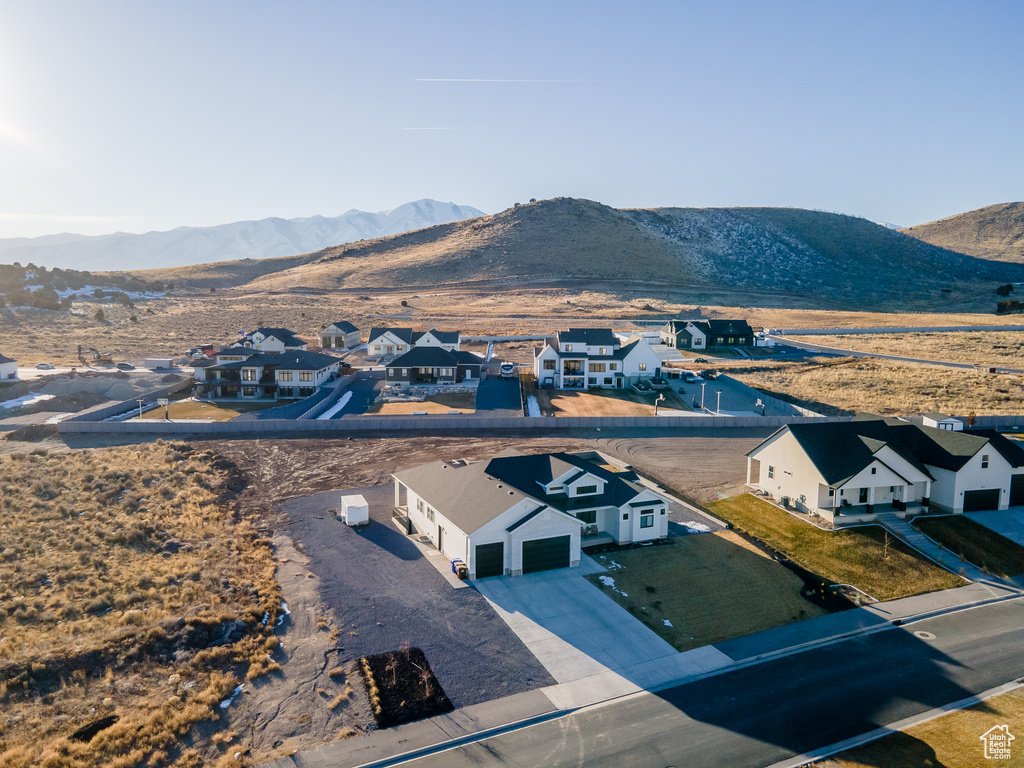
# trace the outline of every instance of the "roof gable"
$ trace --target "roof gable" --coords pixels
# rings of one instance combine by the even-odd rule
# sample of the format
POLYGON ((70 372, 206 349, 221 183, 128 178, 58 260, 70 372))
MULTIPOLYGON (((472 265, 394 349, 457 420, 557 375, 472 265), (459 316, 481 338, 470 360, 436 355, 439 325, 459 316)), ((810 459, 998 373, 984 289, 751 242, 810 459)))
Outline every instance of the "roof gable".
POLYGON ((346 321, 338 321, 327 326, 320 332, 322 333, 331 329, 335 329, 346 334, 358 331, 358 328, 350 322, 346 321))
POLYGON ((424 346, 415 346, 409 351, 396 358, 384 367, 389 368, 434 367, 450 367, 455 368, 459 363, 459 358, 453 353, 440 347, 424 346))
POLYGON ((390 334, 397 339, 407 344, 412 344, 413 332, 411 328, 400 328, 376 327, 371 329, 368 341, 368 343, 373 343, 380 337, 386 334, 390 334))
POLYGON ((558 331, 557 335, 558 343, 583 344, 587 346, 600 346, 613 347, 618 346, 619 342, 617 338, 609 328, 600 328, 578 329, 571 328, 565 331, 558 331))

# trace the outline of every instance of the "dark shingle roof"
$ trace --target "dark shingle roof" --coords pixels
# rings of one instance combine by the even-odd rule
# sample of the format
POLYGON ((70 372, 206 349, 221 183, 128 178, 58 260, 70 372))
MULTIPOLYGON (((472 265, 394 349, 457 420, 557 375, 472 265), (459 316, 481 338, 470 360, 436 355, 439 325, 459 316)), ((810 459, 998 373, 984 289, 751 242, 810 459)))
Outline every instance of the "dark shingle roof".
POLYGON ((593 329, 575 329, 571 328, 566 331, 559 331, 557 337, 559 343, 578 343, 590 346, 606 346, 611 347, 618 344, 618 340, 610 329, 602 328, 593 329))
POLYGON ((452 353, 461 365, 480 365, 484 363, 484 359, 478 355, 472 352, 463 350, 459 350, 452 353))
POLYGON ((416 367, 456 367, 460 360, 451 352, 439 347, 413 347, 410 351, 403 354, 386 365, 387 368, 416 367))
POLYGON ((442 344, 457 344, 460 340, 460 331, 440 331, 433 328, 425 332, 415 332, 412 337, 413 343, 417 343, 423 336, 429 333, 442 344))
POLYGON ((745 320, 708 320, 707 324, 710 330, 711 335, 718 336, 739 336, 744 337, 753 336, 753 331, 749 325, 745 320))
POLYGON ((390 333, 402 341, 411 345, 413 342, 413 332, 411 328, 400 328, 376 327, 371 329, 369 339, 371 343, 380 336, 386 333, 390 333))
POLYGON ((274 337, 283 342, 286 347, 298 347, 304 345, 306 342, 296 336, 293 331, 286 328, 270 327, 259 327, 256 330, 246 334, 236 344, 242 343, 246 340, 251 341, 254 334, 259 333, 266 337, 274 337))
POLYGON ((5 363, 17 362, 16 361, 16 360, 12 358, 6 356, 2 354, 0 354, 0 364, 5 363))
POLYGON ((498 456, 488 463, 488 473, 528 495, 545 501, 551 506, 568 511, 604 506, 620 506, 646 489, 637 483, 635 473, 619 473, 611 472, 585 459, 565 453, 513 456, 498 456), (545 495, 541 486, 566 473, 574 470, 573 478, 577 478, 584 472, 597 476, 605 481, 604 493, 592 496, 570 498, 562 494, 545 495))
POLYGON ((244 361, 236 361, 215 366, 214 369, 221 369, 225 370, 256 366, 269 367, 281 370, 308 370, 317 371, 339 363, 339 359, 332 356, 300 350, 293 350, 280 353, 260 353, 249 357, 244 361))
POLYGON ((346 321, 339 321, 328 325, 321 332, 325 331, 328 328, 333 327, 344 333, 358 332, 358 328, 350 322, 346 321))

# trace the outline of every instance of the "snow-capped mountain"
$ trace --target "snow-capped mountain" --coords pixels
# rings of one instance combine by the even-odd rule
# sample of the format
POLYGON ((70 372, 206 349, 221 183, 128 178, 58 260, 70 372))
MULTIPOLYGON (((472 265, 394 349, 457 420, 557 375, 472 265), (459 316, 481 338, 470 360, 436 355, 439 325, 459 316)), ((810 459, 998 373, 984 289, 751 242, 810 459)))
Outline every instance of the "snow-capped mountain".
POLYGON ((128 270, 179 266, 236 259, 295 255, 349 242, 386 236, 484 215, 482 211, 472 207, 423 199, 385 211, 373 213, 353 209, 337 217, 316 216, 294 219, 273 218, 207 227, 181 227, 168 231, 140 234, 120 233, 98 236, 63 234, 31 238, 0 239, 0 263, 32 263, 42 266, 93 271, 128 270))

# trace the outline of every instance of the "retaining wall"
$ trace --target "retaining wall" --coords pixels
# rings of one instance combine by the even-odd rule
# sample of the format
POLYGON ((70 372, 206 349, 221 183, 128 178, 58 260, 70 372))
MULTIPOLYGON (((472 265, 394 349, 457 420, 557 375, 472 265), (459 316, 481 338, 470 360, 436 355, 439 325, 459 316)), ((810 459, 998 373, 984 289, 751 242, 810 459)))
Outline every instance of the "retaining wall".
POLYGON ((725 379, 734 385, 746 391, 749 396, 755 400, 760 399, 767 405, 773 408, 781 410, 786 413, 795 416, 801 416, 817 418, 823 418, 823 415, 810 410, 779 399, 761 392, 730 376, 720 373, 718 378, 725 379))
POLYGON ((103 419, 129 412, 138 409, 139 405, 137 401, 140 399, 144 400, 143 411, 147 405, 155 403, 158 398, 167 397, 182 390, 191 388, 192 384, 191 376, 184 379, 167 386, 144 393, 131 400, 121 401, 112 405, 65 419, 61 423, 75 422, 89 424, 96 422, 102 422, 103 419))
POLYGON ((345 391, 351 386, 351 384, 363 375, 362 372, 357 372, 343 378, 336 385, 333 393, 316 404, 297 418, 300 420, 315 420, 337 402, 345 391))

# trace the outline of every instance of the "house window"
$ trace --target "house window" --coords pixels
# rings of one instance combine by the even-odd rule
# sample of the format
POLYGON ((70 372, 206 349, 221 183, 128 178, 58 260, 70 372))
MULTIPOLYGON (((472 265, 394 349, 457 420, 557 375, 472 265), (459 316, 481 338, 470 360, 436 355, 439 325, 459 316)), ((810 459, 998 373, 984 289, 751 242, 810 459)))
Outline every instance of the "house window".
POLYGON ((638 370, 642 372, 647 370, 647 364, 645 363, 640 363, 638 366, 638 370))
POLYGON ((650 528, 654 526, 654 514, 643 514, 640 518, 640 528, 650 528))
POLYGON ((426 510, 426 514, 429 521, 434 522, 435 518, 435 511, 428 506, 426 510))
POLYGON ((549 493, 560 493, 564 491, 564 487, 562 486, 553 486, 552 488, 551 486, 549 493))
POLYGON ((576 490, 576 496, 588 495, 592 495, 597 493, 597 485, 589 485, 587 486, 579 486, 576 490))
POLYGON ((568 345, 564 345, 564 347, 563 351, 568 352, 572 352, 573 348, 571 344, 566 344, 568 345))
POLYGON ((873 475, 877 473, 877 467, 872 467, 871 470, 871 474, 873 475))
POLYGON ((603 356, 607 354, 607 348, 605 347, 600 347, 599 354, 603 356))
POLYGON ((243 396, 249 396, 251 397, 256 395, 256 387, 248 386, 242 387, 243 396))
POLYGON ((623 521, 628 521, 629 517, 629 513, 627 512, 625 513, 623 513, 622 518, 623 521))
POLYGON ((409 369, 405 368, 401 369, 401 376, 404 377, 408 377, 409 373, 409 369))
POLYGON ((829 488, 828 491, 828 496, 829 498, 833 498, 835 494, 835 490, 833 488, 829 488))
POLYGON ((589 377, 588 380, 588 385, 596 385, 597 383, 597 378, 595 377, 589 377))
POLYGON ((768 469, 768 478, 770 479, 774 479, 775 475, 775 467, 769 464, 768 469))
POLYGON ((556 360, 552 359, 545 359, 543 362, 543 370, 556 370, 556 360))
POLYGON ((665 509, 661 509, 660 514, 661 516, 665 516, 666 515, 666 511, 665 509))
POLYGON ((587 524, 592 524, 596 523, 596 510, 589 510, 585 511, 576 513, 576 518, 587 524))
POLYGON ((735 342, 735 337, 728 337, 728 343, 730 344, 734 344, 735 342))
POLYGON ((613 379, 610 377, 605 377, 603 381, 604 385, 610 385, 613 383, 613 379))
POLYGON ((889 488, 889 492, 891 493, 895 492, 895 486, 890 486, 889 488))
POLYGON ((423 500, 418 498, 416 502, 416 506, 418 511, 423 512, 424 510, 424 504, 423 500))
POLYGON ((279 373, 279 381, 292 381, 293 375, 291 371, 284 371, 279 373))
POLYGON ((982 455, 981 466, 982 469, 988 469, 989 465, 990 456, 986 454, 987 455, 982 455))
POLYGON ((242 381, 256 381, 256 373, 255 369, 242 369, 242 381))
POLYGON ((313 373, 310 371, 303 371, 299 373, 299 381, 311 382, 313 379, 313 373))
POLYGON ((612 362, 614 363, 609 363, 609 371, 613 371, 617 370, 617 363, 612 362))
POLYGON ((605 372, 606 368, 606 363, 589 363, 589 372, 605 372))

